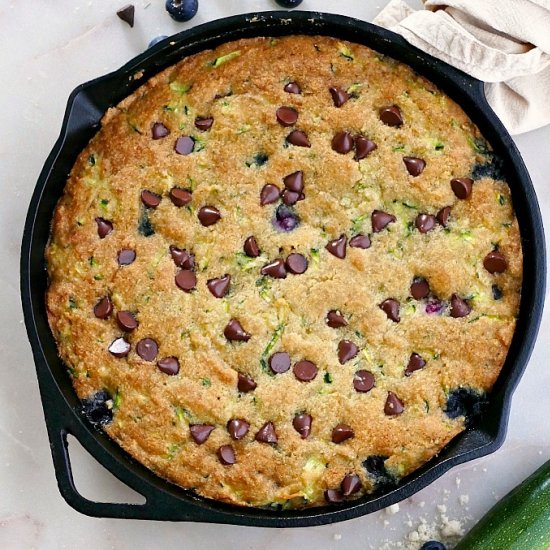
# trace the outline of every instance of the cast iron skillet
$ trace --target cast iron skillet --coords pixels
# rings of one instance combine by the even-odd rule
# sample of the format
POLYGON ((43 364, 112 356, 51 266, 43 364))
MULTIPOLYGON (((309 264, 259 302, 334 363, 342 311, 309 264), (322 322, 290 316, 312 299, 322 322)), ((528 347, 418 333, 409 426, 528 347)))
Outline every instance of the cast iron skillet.
POLYGON ((343 16, 304 12, 268 12, 237 16, 209 23, 178 34, 137 57, 115 72, 79 86, 70 96, 60 136, 46 161, 30 203, 23 237, 21 259, 21 293, 26 325, 34 357, 56 474, 61 494, 75 510, 92 516, 181 521, 198 521, 269 527, 288 527, 318 525, 357 517, 380 509, 410 496, 433 481, 455 465, 494 452, 504 441, 512 393, 526 365, 535 340, 542 312, 545 280, 545 252, 543 229, 538 204, 530 179, 520 155, 508 133, 487 104, 482 83, 413 47, 398 35, 364 22, 343 16), (363 44, 407 64, 433 82, 458 103, 478 126, 503 161, 521 231, 524 257, 524 284, 517 327, 504 368, 491 394, 489 411, 477 425, 458 436, 436 458, 402 481, 397 488, 335 506, 289 511, 254 509, 228 505, 199 497, 161 479, 130 457, 105 434, 93 428, 79 412, 79 403, 64 366, 57 354, 55 343, 48 325, 44 299, 47 283, 44 256, 53 211, 77 156, 98 129, 100 119, 106 110, 130 94, 148 78, 184 57, 235 39, 262 36, 277 36, 290 34, 310 34, 327 35, 363 44), (80 495, 74 485, 67 448, 67 433, 73 434, 95 458, 117 477, 147 499, 143 505, 92 502, 80 495), (132 76, 141 71, 144 77, 137 80, 132 76))

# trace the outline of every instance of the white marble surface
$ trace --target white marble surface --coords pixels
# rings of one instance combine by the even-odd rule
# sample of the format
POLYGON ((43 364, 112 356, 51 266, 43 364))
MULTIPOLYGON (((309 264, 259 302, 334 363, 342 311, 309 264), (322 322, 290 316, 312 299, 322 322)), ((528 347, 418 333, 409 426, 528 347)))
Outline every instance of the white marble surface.
MULTIPOLYGON (((439 522, 442 514, 462 521, 466 529, 497 499, 550 456, 549 388, 550 314, 547 310, 537 344, 527 370, 514 397, 508 436, 503 448, 492 456, 458 467, 402 505, 396 514, 382 512, 336 525, 305 529, 272 530, 213 525, 94 519, 76 513, 62 500, 56 485, 31 354, 23 324, 19 293, 18 265, 21 234, 28 202, 42 165, 57 136, 68 95, 77 84, 114 69, 144 49, 153 36, 172 33, 207 20, 242 12, 277 8, 273 0, 202 0, 198 16, 188 24, 176 24, 164 13, 164 0, 136 0, 136 26, 132 30, 113 14, 126 0, 57 0, 53 2, 2 0, 0 7, 0 103, 2 115, 0 125, 0 281, 0 355, 2 359, 0 375, 0 549, 55 548, 139 549, 152 547, 175 548, 261 549, 298 548, 305 550, 327 548, 354 550, 383 547, 389 540, 395 548, 424 516, 429 523, 439 522)), ((516 141, 534 180, 546 224, 550 223, 550 127, 517 137, 516 141)), ((76 444, 70 445, 79 489, 88 497, 109 502, 136 498, 76 444)), ((385 2, 381 0, 303 0, 302 9, 337 12, 371 20, 385 2)))

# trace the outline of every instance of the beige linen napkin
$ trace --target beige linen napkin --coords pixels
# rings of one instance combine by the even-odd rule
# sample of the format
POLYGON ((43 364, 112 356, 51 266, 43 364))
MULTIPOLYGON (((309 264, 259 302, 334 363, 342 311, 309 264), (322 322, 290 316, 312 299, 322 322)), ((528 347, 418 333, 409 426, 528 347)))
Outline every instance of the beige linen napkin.
POLYGON ((425 10, 415 11, 402 0, 391 0, 375 19, 374 23, 389 29, 403 36, 407 41, 434 56, 485 82, 485 92, 489 103, 511 133, 517 134, 550 124, 550 0, 424 0, 425 10))

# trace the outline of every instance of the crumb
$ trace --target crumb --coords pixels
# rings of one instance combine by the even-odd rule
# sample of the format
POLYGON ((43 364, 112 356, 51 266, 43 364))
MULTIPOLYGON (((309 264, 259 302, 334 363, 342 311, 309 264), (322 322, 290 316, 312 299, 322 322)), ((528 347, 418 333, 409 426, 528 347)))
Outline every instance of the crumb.
POLYGON ((437 508, 439 512, 443 514, 446 513, 447 509, 445 505, 437 505, 437 508))
POLYGON ((398 513, 400 508, 398 503, 395 503, 385 509, 386 513, 386 514, 393 515, 397 513, 398 513))
POLYGON ((461 494, 463 495, 460 495, 459 500, 460 504, 463 506, 467 505, 469 502, 469 495, 465 494, 461 494))
POLYGON ((337 533, 336 532, 333 536, 333 538, 336 542, 337 541, 341 540, 342 536, 341 534, 337 533))

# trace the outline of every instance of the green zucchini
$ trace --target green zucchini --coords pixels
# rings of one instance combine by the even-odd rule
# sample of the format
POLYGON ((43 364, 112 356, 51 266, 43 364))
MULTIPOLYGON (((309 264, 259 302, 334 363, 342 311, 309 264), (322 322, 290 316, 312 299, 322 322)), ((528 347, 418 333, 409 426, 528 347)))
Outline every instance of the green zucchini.
POLYGON ((490 510, 456 546, 454 550, 550 550, 550 461, 547 461, 534 473, 509 493, 490 510))

